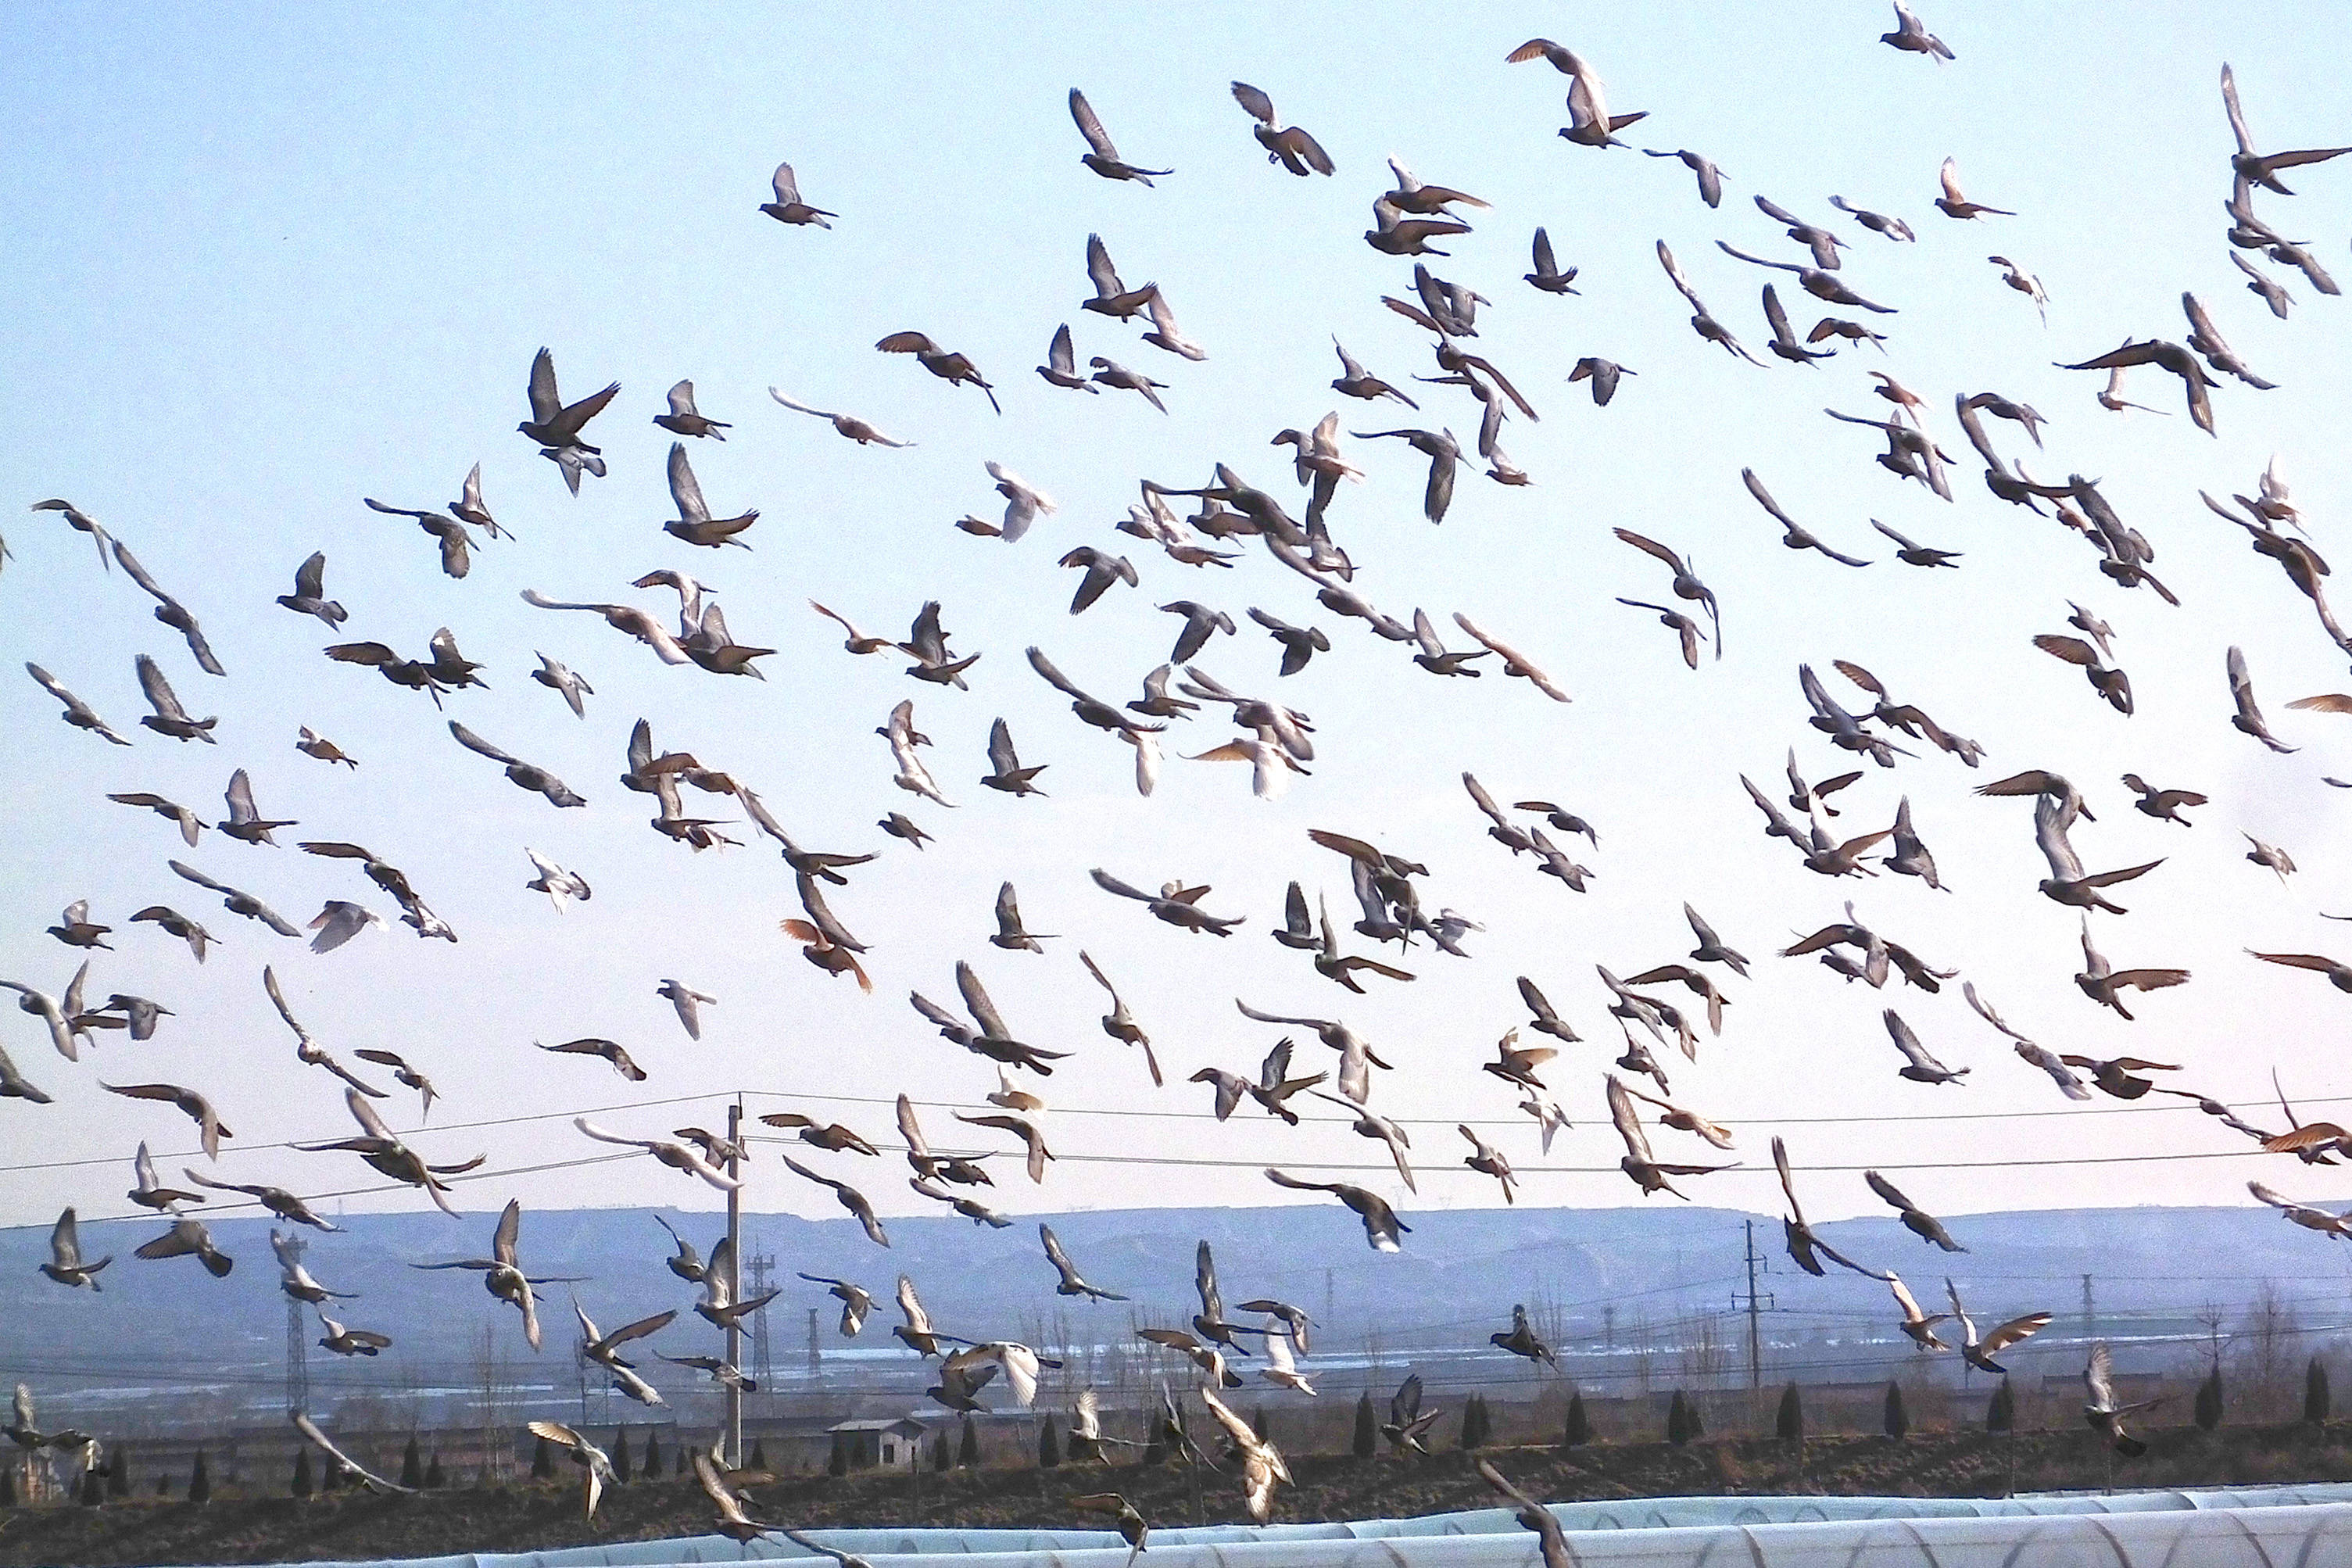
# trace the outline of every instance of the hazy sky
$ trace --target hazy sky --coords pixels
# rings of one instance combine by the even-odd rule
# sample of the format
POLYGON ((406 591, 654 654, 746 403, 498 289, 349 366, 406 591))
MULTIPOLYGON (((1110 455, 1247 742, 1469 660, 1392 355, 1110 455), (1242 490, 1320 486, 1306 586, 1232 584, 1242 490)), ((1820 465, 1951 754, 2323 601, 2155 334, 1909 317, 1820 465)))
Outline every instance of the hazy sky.
MULTIPOLYGON (((185 1121, 99 1080, 200 1088, 236 1131, 222 1178, 309 1192, 373 1185, 356 1163, 255 1146, 350 1131, 338 1084, 295 1058, 258 978, 272 963, 304 1024, 338 1054, 394 1048, 438 1083, 433 1124, 526 1118, 415 1141, 436 1159, 489 1152, 492 1171, 601 1153, 565 1125, 718 1126, 736 1089, 880 1139, 895 1093, 972 1106, 993 1086, 906 1006, 909 988, 950 1000, 970 958, 1028 1039, 1075 1054, 1043 1088, 1062 1163, 992 1195, 1016 1209, 1268 1201, 1265 1163, 1370 1165, 1343 1123, 1222 1126, 1197 1068, 1250 1072, 1280 1034, 1233 1007, 1349 1020, 1394 1066, 1372 1104, 1412 1122, 1423 1191, 1402 1206, 1486 1205, 1452 1123, 1481 1123, 1521 1169, 1525 1202, 1641 1202, 1599 1090, 1617 1039, 1593 971, 1679 961, 1690 900, 1756 963, 1675 1098, 1734 1124, 1742 1171, 1705 1180, 1713 1201, 1769 1207, 1770 1130, 1791 1144, 1819 1216, 1882 1211, 1853 1171, 1924 1165, 1896 1178, 1937 1212, 2132 1202, 2231 1202, 2259 1173, 2301 1197, 2352 1197, 2330 1173, 2239 1158, 2249 1146, 2179 1100, 2076 1110, 1961 1004, 1773 955, 1848 900, 1894 940, 1970 977, 2011 1022, 2053 1048, 2183 1064, 2178 1081, 2259 1104, 2275 1068, 2305 1110, 2346 1094, 2345 998, 2242 950, 2341 951, 2346 801, 2319 782, 2352 772, 2345 720, 2284 710, 2345 679, 2342 659, 2273 564, 2197 502, 2250 492, 2274 452, 2324 552, 2351 505, 2341 301, 2272 268, 2299 302, 2278 322, 2242 289, 2222 236, 2231 144, 2215 80, 2225 58, 2265 150, 2351 141, 2336 6, 1932 7, 1947 66, 1882 47, 1885 6, 1090 7, 1067 26, 1021 7, 16 10, 3 22, 15 155, 0 164, 11 326, 0 336, 0 496, 66 497, 104 521, 201 619, 231 675, 201 674, 147 600, 54 515, 16 513, 0 576, 0 973, 56 994, 79 956, 41 933, 70 899, 117 929, 89 983, 174 1010, 152 1042, 108 1037, 77 1066, 51 1051, 38 1020, 0 1015, 0 1042, 56 1104, 0 1104, 0 1221, 121 1215, 132 1146, 192 1147, 185 1121), (1110 530, 1147 478, 1203 484, 1224 459, 1304 513, 1275 430, 1449 425, 1466 443, 1478 414, 1458 389, 1413 388, 1423 412, 1339 399, 1334 333, 1378 374, 1432 372, 1423 333, 1379 305, 1411 277, 1360 239, 1389 155, 1494 204, 1433 267, 1491 300, 1473 347, 1502 366, 1543 416, 1503 435, 1534 480, 1508 489, 1465 470, 1443 527, 1420 516, 1424 462, 1398 442, 1346 443, 1368 481, 1339 498, 1357 589, 1400 616, 1460 609, 1545 664, 1575 701, 1488 673, 1440 682, 1252 547, 1230 570, 1191 569, 1110 530), (1279 681, 1255 626, 1200 658, 1226 683, 1311 715, 1314 774, 1276 804, 1252 799, 1246 768, 1190 763, 1230 735, 1212 711, 1168 735, 1158 793, 1139 798, 1127 749, 1078 724, 1021 649, 1115 701, 1164 661, 1177 598, 1253 606, 1330 632, 1335 648, 1279 681), (1987 752, 1982 768, 1928 752, 1834 798, 1859 834, 1907 799, 1951 892, 1909 879, 1817 878, 1772 840, 1738 782, 1784 794, 1784 752, 1818 780, 1849 758, 1806 727, 1795 667, 1811 662, 1843 701, 1864 703, 1828 668, 1854 659, 1987 752), (750 783, 803 842, 879 851, 833 907, 870 944, 874 995, 805 964, 774 928, 794 910, 790 873, 745 825, 744 847, 698 855, 654 834, 615 778, 632 722, 750 783), (1427 901, 1483 921, 1469 960, 1380 954, 1419 977, 1351 997, 1265 937, 1295 878, 1352 920, 1345 865, 1308 828, 1349 832, 1427 863, 1427 901), (1749 204, 1763 194, 1850 240, 1843 278, 1900 313, 1876 319, 1889 352, 1756 369, 1699 341, 1651 250, 1664 238, 1716 314, 1760 353, 1768 280, 1801 331, 1824 313, 1785 276, 1717 251, 1802 256, 1749 204), (2076 915, 2040 897, 2031 805, 1968 793, 2026 767, 2075 779, 2099 816, 2074 840, 2095 869, 2167 858, 2118 895, 2129 917, 2099 916, 2099 944, 2116 966, 2185 966, 2129 1025, 2081 996, 2076 915), (1951 397, 1989 389, 2049 416, 2046 453, 1994 432, 2039 478, 2088 474, 2155 549, 2182 606, 2109 584, 2075 538, 1981 486, 1951 397), (323 958, 226 911, 163 863, 175 857, 307 921, 329 897, 396 913, 352 868, 291 847, 304 837, 360 841, 407 872, 459 943, 373 930, 323 958), (528 609, 521 589, 669 612, 630 579, 660 566, 700 577, 740 639, 776 649, 764 681, 666 667, 591 617, 528 609), (2152 370, 2130 389, 2163 414, 2108 414, 2095 375, 2052 368, 2150 334, 2179 340, 2190 289, 2279 391, 2216 392, 2218 439, 2152 370), (351 612, 342 636, 418 655, 437 626, 484 665, 490 689, 424 697, 318 652, 338 637, 272 604, 310 552, 351 612), (647 422, 682 376, 731 424, 693 463, 715 510, 761 509, 747 552, 698 551, 661 533, 668 437, 647 422), (1515 1092, 1479 1071, 1532 976, 1590 1041, 1547 1071, 1577 1127, 1540 1154, 1515 1092), (1729 185, 1719 212, 1679 163, 1562 142, 1564 77, 1503 55, 1531 33, 1586 52, 1635 143, 1713 156, 1729 185), (566 396, 625 389, 591 427, 611 476, 571 496, 515 431, 532 353, 551 347, 566 396), (1466 767, 1504 801, 1549 797, 1601 834, 1580 897, 1507 855, 1458 784, 1466 767), (1619 596, 1659 598, 1666 574, 1610 536, 1626 526, 1685 550, 1722 600, 1727 654, 1696 672, 1619 596), (851 657, 810 598, 899 637, 926 597, 982 658, 968 693, 851 657), (1877 417, 1883 368, 1926 397, 1936 438, 1957 458, 1951 505, 1872 461, 1877 438, 1822 408, 1877 417), (1210 355, 1192 364, 1081 310, 1086 236, 1100 233, 1130 284, 1155 281, 1210 355), (432 541, 360 505, 433 506, 479 460, 490 509, 518 537, 439 572, 432 541), (106 793, 153 790, 217 816, 233 768, 250 769, 264 815, 299 819, 270 849, 166 825, 106 793), (2028 639, 2061 630, 2071 599, 2113 623, 2138 711, 2111 710, 2028 639), (1338 176, 1299 181, 1269 165, 1226 89, 1239 77, 1329 149, 1338 176), (1087 881, 1098 865, 1132 883, 1213 887, 1204 907, 1249 918, 1226 940, 1186 936, 1087 881), (1127 393, 1070 394, 1037 379, 1049 337, 1168 382, 1167 415, 1127 393), (893 789, 873 730, 911 694, 953 812, 893 789), (134 731, 137 652, 157 655, 187 707, 219 716, 217 748, 134 731), (982 464, 1008 463, 1061 503, 1009 548, 949 526, 999 504, 982 464), (873 342, 903 328, 968 352, 998 385, 1003 416, 873 342), (1863 571, 1782 548, 1738 480, 1748 465, 1832 546, 1873 559, 1863 571), (1097 179, 1064 107, 1083 88, 1156 190, 1097 179), (1142 574, 1081 617, 1055 563, 1083 543, 1127 553, 1142 574), (460 749, 453 716, 588 797, 560 813, 460 749), (2276 756, 2230 728, 2224 650, 2240 644, 2283 738, 2276 756), (1077 965, 1082 943, 1157 1042, 1170 1085, 1095 1024, 1105 998, 1077 965), (1941 1058, 1974 1068, 1964 1088, 1897 1079, 1880 1016, 1895 1006, 1941 1058), (1048 799, 1009 799, 978 785, 990 721, 1009 721, 1048 799), (137 738, 127 751, 58 723, 31 658, 137 738), (2188 832, 2130 811, 2124 771, 2212 797, 2188 832), (562 915, 524 886, 526 845, 581 871, 595 899, 562 915), (756 212, 779 158, 833 228, 783 228, 756 212), (986 943, 1002 879, 1036 930, 1062 933, 1043 957, 986 943), (765 393, 848 410, 919 444, 861 447, 765 393), (1939 163, 2015 216, 1960 226, 1931 207, 1939 163), (651 1073, 623 1084, 600 1062, 532 1051, 532 1041, 619 1039, 651 1073), (223 939, 208 963, 128 915, 164 902, 223 939), (1605 410, 1563 382, 1577 358, 1601 354, 1638 373, 1605 410), (532 682, 535 650, 570 663, 596 688, 585 720, 532 682), (1538 224, 1583 294, 1559 299, 1521 283, 1538 224), (719 996, 698 1045, 653 992, 665 976, 719 996), (1934 574, 1888 560, 1872 518, 1964 559, 1934 574), (1911 222, 1918 243, 1895 245, 1827 205, 1832 194, 1911 222), (2284 846, 2303 869, 2284 883, 2245 860, 2242 831, 2284 846), (2050 320, 2002 286, 1989 251, 2038 273, 2050 320), (293 750, 298 725, 331 737, 361 762, 328 767, 293 750), (917 854, 874 822, 905 809, 938 836, 917 854)), ((462 1190, 474 1209, 716 1197, 640 1162, 501 1176, 462 1190)), ((2262 210, 2342 270, 2352 163, 2294 171, 2262 210)), ((890 1213, 919 1203, 892 1159, 812 1156, 890 1213)), ((833 1198, 761 1157, 752 1206, 831 1215, 833 1198)))

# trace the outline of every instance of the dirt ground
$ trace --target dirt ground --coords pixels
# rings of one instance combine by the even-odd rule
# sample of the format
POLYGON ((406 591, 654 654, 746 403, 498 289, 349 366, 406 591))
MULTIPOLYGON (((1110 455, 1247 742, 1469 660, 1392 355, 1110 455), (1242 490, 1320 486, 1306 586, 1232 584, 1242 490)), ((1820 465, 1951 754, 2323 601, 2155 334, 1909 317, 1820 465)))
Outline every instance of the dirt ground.
MULTIPOLYGON (((1570 1453, 1536 1447, 1486 1451, 1526 1490, 1550 1500, 1704 1494, 1808 1493, 1992 1497, 2013 1491, 2352 1480, 2352 1424, 2152 1432, 2147 1458, 2112 1463, 2090 1432, 1916 1434, 1904 1440, 1839 1436, 1793 1444, 1760 1439, 1700 1440, 1678 1448, 1663 1444, 1593 1444, 1570 1453)), ((595 1542, 704 1534, 712 1513, 692 1479, 641 1481, 608 1492, 593 1527, 582 1519, 577 1479, 559 1481, 383 1498, 366 1494, 218 1500, 201 1505, 153 1499, 12 1510, 0 1514, 0 1564, 239 1563, 526 1551, 595 1542)), ((1239 1520, 1239 1486, 1233 1474, 1193 1474, 1177 1467, 1064 1466, 1055 1470, 961 1470, 908 1476, 790 1479, 755 1489, 756 1516, 801 1526, 1101 1526, 1068 1505, 1071 1496, 1108 1489, 1122 1492, 1160 1527, 1239 1520)), ((1277 1493, 1277 1519, 1292 1521, 1405 1516, 1488 1506, 1493 1500, 1461 1452, 1419 1459, 1306 1458, 1291 1461, 1298 1485, 1277 1493)))

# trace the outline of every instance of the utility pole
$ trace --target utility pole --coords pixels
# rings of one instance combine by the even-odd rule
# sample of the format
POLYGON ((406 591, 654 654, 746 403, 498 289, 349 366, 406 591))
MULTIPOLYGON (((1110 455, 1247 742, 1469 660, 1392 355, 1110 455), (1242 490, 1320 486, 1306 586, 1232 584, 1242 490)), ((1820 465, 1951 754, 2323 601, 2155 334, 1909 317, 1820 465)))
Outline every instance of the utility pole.
POLYGON ((2082 1331, 2084 1339, 2095 1339, 2096 1335, 2096 1323, 2092 1275, 2085 1272, 2081 1278, 2082 1310, 2082 1331))
POLYGON ((1744 1308, 1748 1320, 1748 1357, 1750 1373, 1751 1391, 1760 1391, 1761 1382, 1760 1348, 1760 1313, 1772 1306, 1772 1297, 1768 1293, 1759 1295, 1758 1289, 1758 1265, 1767 1261, 1756 1249, 1753 1234, 1753 1220, 1745 1224, 1746 1242, 1744 1261, 1747 1274, 1747 1287, 1744 1298, 1735 1290, 1733 1303, 1736 1310, 1744 1308))
POLYGON ((815 1385, 821 1382, 823 1373, 820 1342, 819 1314, 817 1309, 810 1308, 807 1314, 806 1369, 812 1393, 815 1392, 815 1385))
MULTIPOLYGON (((287 1305, 287 1331, 285 1369, 285 1394, 287 1409, 289 1415, 307 1412, 309 1390, 307 1362, 308 1327, 303 1302, 289 1297, 287 1305)), ((309 1244, 297 1234, 287 1237, 282 1247, 290 1266, 299 1264, 309 1244)))
MULTIPOLYGON (((742 1103, 740 1095, 729 1105, 727 1136, 729 1142, 728 1174, 739 1184, 729 1188, 727 1205, 727 1234, 729 1245, 730 1300, 742 1300, 740 1217, 741 1139, 742 1103)), ((726 1391, 728 1457, 731 1468, 744 1466, 741 1390, 739 1383, 729 1383, 726 1391)), ((740 1323, 731 1318, 725 1331, 725 1360, 728 1365, 740 1367, 740 1323)))

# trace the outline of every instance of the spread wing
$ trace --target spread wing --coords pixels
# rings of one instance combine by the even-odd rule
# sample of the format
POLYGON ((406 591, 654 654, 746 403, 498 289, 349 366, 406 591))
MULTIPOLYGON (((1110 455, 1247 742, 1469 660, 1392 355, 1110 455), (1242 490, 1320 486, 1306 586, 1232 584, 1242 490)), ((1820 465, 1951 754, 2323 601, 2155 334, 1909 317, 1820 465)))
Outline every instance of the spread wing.
POLYGON ((1041 1223, 1039 1229, 1046 1257, 1066 1282, 1079 1279, 1077 1271, 1064 1250, 1051 1226, 1041 1223))
POLYGON ((562 409, 551 353, 543 346, 534 357, 530 374, 528 394, 534 423, 545 425, 559 417, 562 409))
POLYGON ((1124 289, 1106 247, 1098 235, 1090 234, 1087 240, 1087 268, 1099 298, 1108 298, 1122 293, 1124 289))
POLYGON ((958 961, 956 973, 958 986, 967 1007, 987 1038, 1000 1040, 1013 1039, 977 975, 966 961, 958 961))
POLYGON ((1275 108, 1271 100, 1264 91, 1247 83, 1235 81, 1231 84, 1231 92, 1238 103, 1256 120, 1271 128, 1276 123, 1275 108))
POLYGON ((2062 882, 2078 881, 2084 877, 2084 868, 2066 834, 2063 808, 2057 798, 2045 795, 2037 801, 2035 824, 2037 841, 2051 868, 2053 879, 2062 882))
POLYGON ((120 541, 111 541, 112 552, 115 559, 139 586, 159 601, 166 605, 173 603, 170 595, 157 584, 120 541))
POLYGON ((1663 239, 1656 242, 1656 254, 1674 286, 1698 312, 1705 313, 1705 306, 1694 290, 1667 245, 1663 239))
POLYGON ((2225 109, 2240 154, 2252 156, 2255 149, 2242 111, 2231 68, 2226 62, 2221 69, 2221 85, 2225 109))
MULTIPOLYGON (((143 691, 159 716, 169 718, 184 718, 184 713, 160 667, 152 657, 141 653, 135 661, 138 677, 143 691)), ((2237 671, 2242 673, 2242 664, 2241 660, 2237 671)), ((2233 686, 2238 683, 2233 672, 2233 686)))
MULTIPOLYGON (((1152 902, 1154 896, 1140 890, 1099 868, 1095 868, 1089 873, 1093 880, 1105 890, 1116 895, 1148 902, 1152 902)), ((1107 989, 1110 989, 1109 983, 1089 959, 1087 967, 1107 989)))
POLYGON ((1932 1068, 1940 1066, 1925 1049, 1908 1025, 1891 1008, 1883 1014, 1883 1020, 1891 1038, 1897 1048, 1913 1065, 1932 1068))
POLYGON ((1607 1097, 1612 1121, 1634 1159, 1647 1163, 1651 1157, 1651 1151, 1630 1095, 1622 1084, 1612 1076, 1607 1078, 1607 1097))
POLYGON ((1776 1169, 1793 1217, 1799 1226, 1804 1226, 1802 1211, 1794 1191, 1790 1165, 1784 1143, 1780 1135, 1774 1134, 1771 1142, 1771 1150, 1776 1169))
POLYGON ((1391 1399, 1390 1410, 1391 1424, 1401 1427, 1409 1426, 1418 1417, 1423 1388, 1419 1373, 1412 1373, 1403 1381, 1391 1399))
POLYGON ((1027 658, 1034 669, 1050 684, 1076 700, 1091 702, 1095 700, 1068 680, 1039 648, 1033 647, 1027 649, 1027 658))
POLYGON ((668 487, 682 520, 690 522, 709 521, 710 515, 691 467, 683 442, 673 442, 667 460, 668 487))
POLYGON ((1119 162, 1116 148, 1082 91, 1074 88, 1069 94, 1069 110, 1076 127, 1097 154, 1110 162, 1119 162))
POLYGON ((1479 809, 1499 826, 1509 827, 1509 822, 1488 793, 1472 773, 1465 771, 1462 776, 1463 783, 1479 809))
POLYGON ((907 1095, 901 1093, 897 1097, 896 1109, 898 1124, 911 1157, 927 1157, 929 1152, 910 1100, 907 1095))
POLYGON ((1980 1342, 1980 1351, 1989 1355, 2030 1338, 2048 1324, 2053 1320, 2053 1314, 2043 1311, 2022 1316, 2000 1324, 1984 1336, 1980 1342))
MULTIPOLYGON (((292 1414, 292 1422, 303 1436, 341 1465, 343 1468, 357 1478, 372 1491, 415 1495, 415 1489, 399 1485, 376 1475, 339 1448, 311 1420, 308 1415, 298 1411, 292 1414)), ((361 1335, 354 1337, 373 1338, 378 1336, 361 1335)))
POLYGON ((493 1257, 509 1268, 517 1267, 516 1252, 520 1212, 520 1199, 510 1199, 502 1213, 493 1239, 493 1257))
POLYGON ((1658 542, 1622 528, 1617 528, 1612 531, 1617 538, 1661 561, 1679 574, 1685 571, 1684 563, 1675 552, 1658 542))
POLYGON ((2086 1386, 2095 1406, 2110 1410, 2115 1403, 2112 1358, 2106 1343, 2103 1341, 2093 1345, 2084 1376, 2086 1386))
POLYGON ((903 1273, 898 1279, 897 1300, 909 1330, 919 1334, 929 1332, 931 1325, 927 1312, 919 1300, 910 1278, 903 1273))
POLYGON ((1742 468, 1741 478, 1749 493, 1768 513, 1788 529, 1798 530, 1799 526, 1779 505, 1766 489, 1752 468, 1742 468))
POLYGON ((1916 1208, 1903 1193, 1878 1173, 1874 1170, 1864 1172, 1866 1184, 1885 1201, 1899 1210, 1910 1211, 1916 1208))
POLYGON ((469 731, 459 721, 450 721, 447 725, 453 736, 460 744, 476 752, 509 766, 521 766, 520 760, 469 731))

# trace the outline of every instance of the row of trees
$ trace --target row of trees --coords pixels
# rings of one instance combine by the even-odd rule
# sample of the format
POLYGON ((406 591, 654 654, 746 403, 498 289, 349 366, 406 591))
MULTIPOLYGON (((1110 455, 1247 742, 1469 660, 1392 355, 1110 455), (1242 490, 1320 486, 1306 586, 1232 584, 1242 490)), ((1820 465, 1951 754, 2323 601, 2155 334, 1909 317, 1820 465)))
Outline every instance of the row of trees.
MULTIPOLYGON (((625 1426, 616 1429, 610 1452, 616 1481, 662 1478, 675 1462, 662 1452, 656 1431, 648 1429, 637 1448, 625 1426)), ((132 1494, 132 1455, 127 1445, 112 1448, 104 1467, 82 1474, 78 1500, 91 1506, 132 1494)), ((982 1458, 978 1431, 967 1418, 951 1449, 946 1432, 933 1435, 923 1458, 937 1471, 979 1467, 982 1458)), ((289 1484, 298 1499, 339 1489, 347 1479, 332 1457, 316 1469, 307 1446, 297 1456, 289 1484)), ((448 1482, 437 1448, 427 1455, 413 1435, 404 1447, 401 1484, 421 1489, 442 1489, 448 1482)), ((1699 1403, 1677 1388, 1670 1397, 1663 1436, 1677 1447, 1706 1435, 1699 1403)), ((2227 1411, 2222 1371, 2217 1362, 2196 1389, 2191 1414, 2195 1425, 2209 1431, 2221 1426, 2227 1411)), ((1493 1443, 1494 1425, 1485 1396, 1474 1394, 1465 1404, 1453 1446, 1469 1451, 1493 1443)), ((2324 1425, 2332 1415, 2331 1386, 2325 1365, 2314 1355, 2305 1367, 2302 1420, 2324 1425)), ((1351 1449, 1358 1458, 1371 1458, 1381 1447, 1377 1410, 1367 1392, 1355 1405, 1351 1449)), ((1801 1389, 1790 1382, 1779 1400, 1773 1430, 1780 1440, 1800 1442, 1807 1436, 1801 1389)), ((2016 1395, 2005 1376, 1988 1400, 1983 1428, 1991 1434, 2011 1431, 2016 1422, 2016 1395)), ((1559 1440, 1562 1448, 1580 1447, 1597 1438, 1580 1391, 1570 1397, 1559 1440)), ((1911 1425, 1902 1384, 1890 1380, 1881 1406, 1881 1430, 1888 1438, 1904 1439, 1911 1425)), ((1057 1468, 1066 1456, 1055 1417, 1048 1412, 1039 1424, 1036 1458, 1040 1468, 1057 1468)), ((194 1452, 186 1491, 187 1501, 209 1501, 212 1485, 206 1452, 201 1447, 194 1452)), ((537 1440, 530 1473, 536 1479, 554 1479, 558 1467, 551 1447, 544 1438, 537 1440)), ((16 1466, 0 1467, 0 1508, 19 1503, 16 1466)), ((835 1434, 827 1470, 835 1476, 846 1475, 850 1464, 841 1434, 835 1434)), ((1142 1458, 1147 1464, 1164 1459, 1169 1447, 1157 1425, 1142 1458)), ((757 1443, 748 1459, 751 1469, 766 1468, 764 1443, 757 1443)), ((172 1477, 159 1473, 152 1489, 157 1497, 171 1496, 172 1477)), ((1254 1412, 1253 1425, 1264 1436, 1268 1420, 1263 1406, 1254 1412)), ((1096 1456, 1071 1452, 1074 1461, 1096 1456)))

